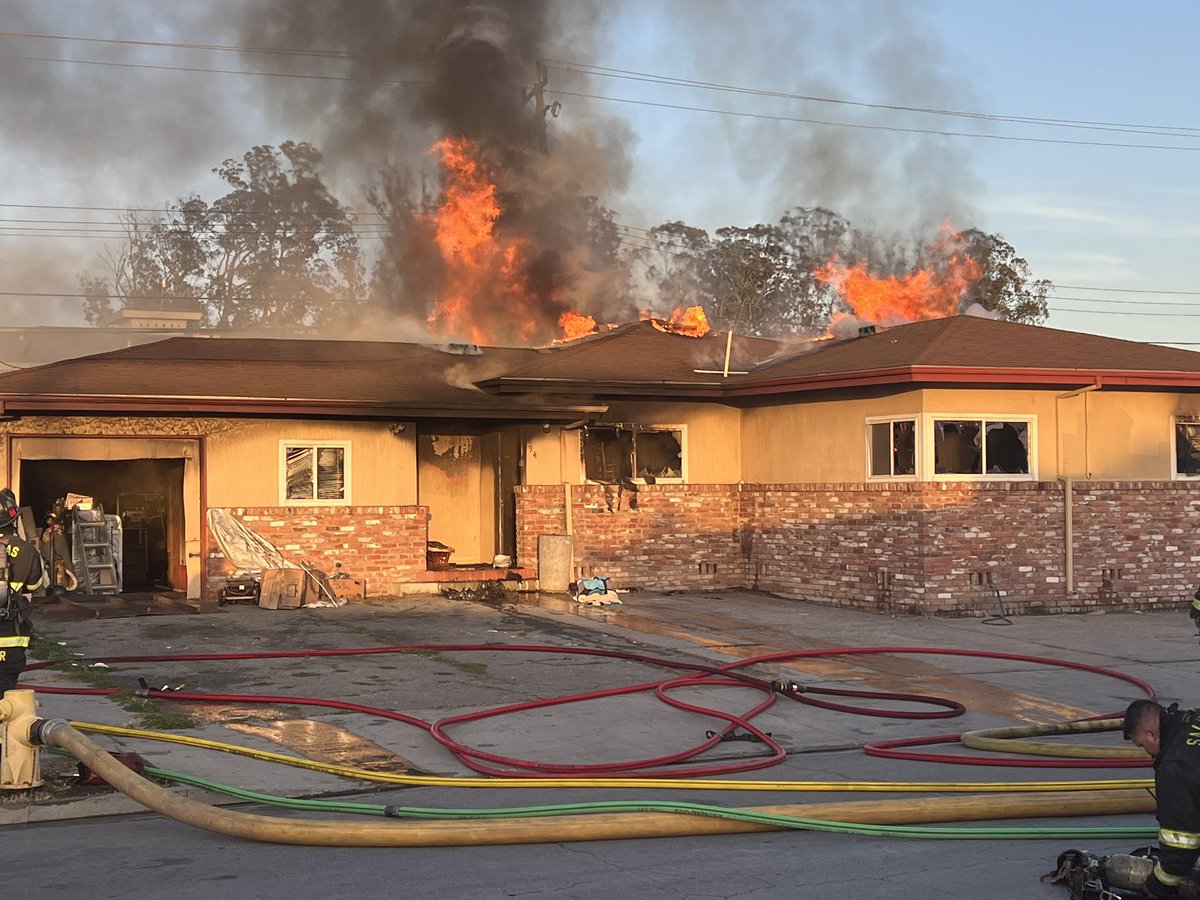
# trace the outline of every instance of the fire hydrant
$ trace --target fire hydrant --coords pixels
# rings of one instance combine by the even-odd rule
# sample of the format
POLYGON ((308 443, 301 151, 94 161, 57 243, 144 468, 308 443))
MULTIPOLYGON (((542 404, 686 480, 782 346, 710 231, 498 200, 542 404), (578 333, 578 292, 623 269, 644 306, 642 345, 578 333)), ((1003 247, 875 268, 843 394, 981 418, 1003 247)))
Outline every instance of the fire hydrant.
POLYGON ((15 790, 35 788, 42 785, 39 748, 31 739, 31 728, 37 720, 37 704, 34 691, 17 689, 7 691, 0 700, 0 782, 0 789, 15 790))

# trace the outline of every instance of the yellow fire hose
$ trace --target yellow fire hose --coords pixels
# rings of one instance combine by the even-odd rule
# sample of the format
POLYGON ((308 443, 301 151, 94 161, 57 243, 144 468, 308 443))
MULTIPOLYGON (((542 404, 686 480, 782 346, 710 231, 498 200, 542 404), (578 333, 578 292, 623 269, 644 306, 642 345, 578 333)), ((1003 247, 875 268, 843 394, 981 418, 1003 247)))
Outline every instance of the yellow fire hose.
MULTIPOLYGON (((480 821, 408 822, 350 822, 321 819, 287 819, 216 808, 178 795, 139 776, 62 719, 39 720, 34 730, 40 743, 66 750, 115 788, 147 808, 181 822, 221 834, 265 842, 310 846, 415 847, 545 843, 756 832, 780 830, 779 826, 722 819, 657 813, 626 813, 480 821)), ((863 801, 752 808, 767 813, 834 821, 873 824, 909 824, 957 821, 1146 813, 1155 811, 1155 801, 1147 790, 1025 794, 945 797, 878 801, 863 801)))
POLYGON ((279 753, 184 735, 72 720, 69 724, 77 730, 125 738, 151 740, 216 751, 357 780, 410 786, 496 789, 501 788, 527 789, 532 786, 556 788, 601 788, 677 790, 871 793, 1019 793, 1054 791, 1086 791, 1147 789, 1153 786, 1153 778, 1139 778, 1063 781, 991 782, 798 781, 789 780, 566 777, 537 779, 521 778, 438 776, 377 771, 301 758, 279 753))

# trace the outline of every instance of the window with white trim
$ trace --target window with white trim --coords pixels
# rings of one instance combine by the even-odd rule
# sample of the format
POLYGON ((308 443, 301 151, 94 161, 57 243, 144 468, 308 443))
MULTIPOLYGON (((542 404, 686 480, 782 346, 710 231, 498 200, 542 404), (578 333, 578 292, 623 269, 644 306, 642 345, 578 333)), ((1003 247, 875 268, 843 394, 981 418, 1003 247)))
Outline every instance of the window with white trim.
POLYGON ((869 420, 867 424, 868 456, 870 478, 915 478, 917 461, 917 420, 913 418, 889 420, 869 420))
POLYGON ((1200 478, 1200 416, 1176 416, 1174 420, 1174 463, 1173 476, 1178 479, 1200 478))
POLYGON ((324 504, 336 505, 349 503, 350 442, 281 441, 281 503, 285 505, 324 504))
POLYGON ((585 478, 590 481, 613 483, 632 480, 654 483, 659 481, 682 482, 685 476, 685 430, 684 426, 615 424, 611 425, 589 425, 582 430, 581 448, 585 478))
POLYGON ((967 476, 1028 476, 1030 472, 1030 455, 1031 422, 1025 419, 953 418, 934 417, 931 422, 934 475, 967 476))

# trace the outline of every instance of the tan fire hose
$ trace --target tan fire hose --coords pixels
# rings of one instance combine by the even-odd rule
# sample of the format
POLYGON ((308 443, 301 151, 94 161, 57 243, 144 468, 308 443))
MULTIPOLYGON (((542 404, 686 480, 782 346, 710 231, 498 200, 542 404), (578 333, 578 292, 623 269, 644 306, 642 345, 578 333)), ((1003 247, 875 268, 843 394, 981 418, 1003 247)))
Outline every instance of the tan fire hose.
MULTIPOLYGON (((66 750, 115 788, 147 808, 178 821, 221 834, 265 842, 312 846, 413 847, 545 843, 757 832, 782 830, 780 826, 698 816, 648 812, 471 821, 453 820, 433 822, 350 822, 326 819, 288 819, 217 808, 178 795, 139 776, 63 719, 38 720, 29 731, 38 743, 66 750)), ((1047 792, 1035 794, 970 795, 873 801, 856 801, 751 808, 759 812, 832 821, 871 824, 911 824, 960 821, 1154 813, 1155 801, 1144 789, 1088 792, 1047 792)))

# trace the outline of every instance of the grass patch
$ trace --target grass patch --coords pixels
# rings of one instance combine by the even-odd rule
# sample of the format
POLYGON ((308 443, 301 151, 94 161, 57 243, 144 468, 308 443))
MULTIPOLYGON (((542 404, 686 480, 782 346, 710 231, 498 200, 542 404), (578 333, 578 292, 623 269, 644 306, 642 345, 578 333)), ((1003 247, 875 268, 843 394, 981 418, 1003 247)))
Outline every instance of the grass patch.
POLYGON ((68 647, 61 644, 48 635, 36 631, 31 641, 30 652, 38 661, 53 662, 54 667, 66 680, 79 682, 92 687, 118 690, 108 697, 123 709, 137 717, 136 726, 149 730, 183 730, 195 727, 196 721, 187 714, 161 709, 151 700, 120 689, 111 670, 81 661, 68 647))

